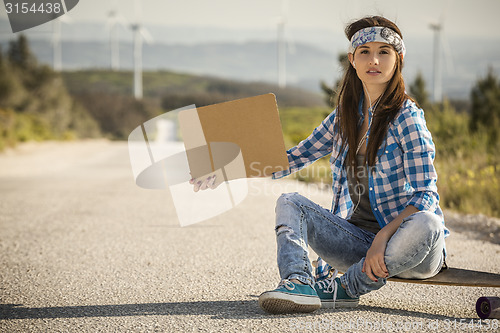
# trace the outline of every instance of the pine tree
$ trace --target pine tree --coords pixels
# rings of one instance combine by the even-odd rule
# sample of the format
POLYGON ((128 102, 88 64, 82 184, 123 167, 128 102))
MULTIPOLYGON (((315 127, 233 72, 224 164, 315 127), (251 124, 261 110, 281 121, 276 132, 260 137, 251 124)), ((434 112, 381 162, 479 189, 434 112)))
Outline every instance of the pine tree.
POLYGON ((500 125, 500 83, 498 79, 491 68, 490 68, 486 77, 477 81, 471 92, 472 106, 470 124, 470 129, 474 132, 480 130, 484 130, 487 132, 489 139, 489 146, 494 147, 500 138, 498 132, 498 128, 500 125))
POLYGON ((411 85, 410 84, 409 90, 410 96, 412 96, 422 108, 427 109, 429 106, 429 94, 426 89, 426 85, 421 72, 419 71, 415 79, 411 85))
MULTIPOLYGON (((323 81, 321 81, 320 85, 321 89, 325 94, 325 101, 328 106, 335 108, 337 100, 337 94, 339 87, 341 83, 341 80, 337 80, 332 88, 323 81)), ((349 62, 347 53, 342 53, 338 55, 338 60, 344 72, 348 69, 349 62)))
POLYGON ((9 44, 8 55, 9 62, 13 65, 23 70, 30 70, 36 67, 36 59, 30 50, 28 41, 25 35, 20 34, 17 40, 12 41, 11 40, 9 44))
POLYGON ((12 107, 19 100, 19 96, 23 93, 23 89, 20 85, 18 76, 11 69, 9 65, 9 60, 5 56, 0 47, 0 108, 12 107))

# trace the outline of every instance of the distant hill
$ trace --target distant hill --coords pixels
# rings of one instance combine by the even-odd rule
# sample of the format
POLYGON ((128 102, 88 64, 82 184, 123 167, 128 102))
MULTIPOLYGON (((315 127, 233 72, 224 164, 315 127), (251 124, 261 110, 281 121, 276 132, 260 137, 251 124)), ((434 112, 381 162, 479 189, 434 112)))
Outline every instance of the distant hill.
MULTIPOLYGON (((154 70, 164 70, 220 77, 240 81, 254 81, 277 82, 276 42, 271 41, 238 43, 211 43, 190 45, 174 44, 144 44, 143 53, 143 64, 145 69, 154 70)), ((500 49, 499 44, 493 41, 486 43, 480 40, 450 41, 451 51, 447 51, 442 61, 443 81, 443 92, 451 98, 468 99, 472 85, 478 77, 486 75, 488 66, 492 66, 497 72, 500 67, 500 60, 496 55, 500 49)), ((345 52, 345 48, 337 47, 331 51, 299 41, 288 48, 286 63, 288 84, 319 93, 321 80, 331 84, 342 75, 337 60, 338 52, 345 52)), ((63 68, 67 70, 105 68, 110 68, 110 57, 109 44, 104 41, 75 41, 63 41, 63 68)), ((432 40, 408 39, 407 44, 409 51, 405 60, 404 76, 407 82, 412 82, 418 71, 422 72, 430 92, 432 85, 432 40)), ((29 40, 34 52, 39 60, 47 64, 52 64, 52 47, 50 41, 42 40, 29 40)), ((133 66, 132 43, 122 41, 120 45, 120 56, 121 68, 130 70, 133 66)))
MULTIPOLYGON (((146 70, 164 70, 201 75, 207 75, 239 81, 277 82, 277 52, 275 27, 270 26, 264 29, 228 29, 198 26, 146 26, 156 42, 143 45, 143 65, 146 70)), ((286 61, 287 84, 320 93, 320 80, 332 85, 341 75, 341 70, 337 61, 338 53, 346 52, 347 41, 342 32, 325 29, 296 28, 290 30, 286 61)), ((485 76, 489 67, 499 74, 500 68, 500 36, 494 34, 480 38, 468 36, 455 36, 445 33, 450 38, 445 38, 442 49, 441 69, 444 94, 451 98, 464 100, 469 98, 471 89, 478 77, 485 76)), ((109 32, 104 23, 75 22, 62 25, 62 44, 63 66, 64 70, 101 69, 110 68, 109 32)), ((432 91, 433 63, 433 39, 430 31, 416 35, 405 34, 405 42, 408 52, 405 58, 404 75, 406 82, 412 82, 420 70, 426 82, 428 90, 432 91)), ((42 63, 52 64, 52 34, 51 25, 44 25, 26 31, 33 51, 42 63)), ((133 66, 132 34, 128 27, 121 27, 119 32, 120 42, 120 61, 122 69, 131 70, 133 66)), ((11 34, 0 34, 1 49, 6 49, 11 34)), ((0 17, 0 31, 9 31, 8 22, 0 17)))
MULTIPOLYGON (((145 71, 143 75, 144 97, 162 105, 165 110, 193 104, 199 106, 273 92, 277 97, 279 107, 300 106, 324 106, 324 96, 320 94, 293 87, 289 87, 282 89, 273 84, 261 82, 243 82, 207 76, 200 76, 163 71, 145 71)), ((64 71, 62 75, 70 94, 76 95, 89 94, 132 95, 132 89, 133 75, 131 71, 87 70, 78 71, 64 71)))
POLYGON ((163 71, 147 71, 143 73, 144 98, 138 101, 133 98, 132 93, 133 73, 129 71, 90 70, 66 71, 61 73, 67 89, 77 104, 82 105, 97 122, 102 133, 113 139, 126 139, 130 133, 137 125, 157 115, 165 112, 194 104, 198 107, 272 92, 276 95, 281 114, 285 115, 286 111, 290 109, 303 113, 306 117, 297 127, 303 130, 305 124, 328 112, 323 96, 319 94, 292 87, 281 89, 272 84, 259 82, 242 82, 206 76, 199 76, 163 71))
MULTIPOLYGON (((232 79, 239 81, 264 81, 273 83, 277 82, 276 44, 272 42, 249 42, 240 44, 226 43, 204 44, 195 45, 143 44, 143 63, 144 69, 160 69, 202 75, 207 75, 232 79)), ((287 75, 287 81, 289 85, 298 86, 313 91, 319 91, 320 81, 334 82, 334 78, 339 75, 336 55, 307 44, 297 43, 288 49, 288 54, 286 59, 287 75)), ((63 68, 67 70, 96 68, 110 68, 110 56, 109 45, 105 42, 83 41, 64 41, 62 45, 63 55, 63 68)), ((52 60, 52 47, 49 43, 34 39, 30 43, 35 54, 40 61, 51 64, 52 60)), ((122 42, 120 46, 120 64, 122 69, 133 69, 133 47, 131 43, 122 42)))

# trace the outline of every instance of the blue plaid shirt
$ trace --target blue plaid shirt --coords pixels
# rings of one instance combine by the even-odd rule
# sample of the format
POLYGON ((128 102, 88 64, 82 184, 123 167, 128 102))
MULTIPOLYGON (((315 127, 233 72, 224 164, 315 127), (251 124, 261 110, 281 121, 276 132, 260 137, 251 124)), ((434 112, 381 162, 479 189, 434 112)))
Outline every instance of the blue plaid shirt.
MULTIPOLYGON (((418 209, 434 212, 444 220, 442 211, 439 205, 439 196, 437 192, 437 175, 433 163, 435 152, 435 147, 430 133, 426 126, 423 110, 417 107, 415 103, 410 100, 406 100, 402 107, 388 127, 387 134, 379 149, 374 167, 370 168, 369 177, 369 196, 372 210, 381 228, 388 224, 404 210, 408 205, 412 205, 418 209)), ((318 159, 331 153, 332 184, 333 196, 331 212, 342 218, 348 219, 353 212, 353 203, 350 198, 345 163, 349 146, 341 153, 342 140, 340 134, 336 108, 312 133, 309 137, 302 141, 296 146, 288 150, 289 169, 273 174, 273 178, 280 178, 297 171, 318 159)), ((319 278, 328 273, 324 262, 319 261, 319 270, 316 277, 319 278)), ((359 105, 360 123, 364 122, 364 115, 362 111, 363 96, 359 105)), ((445 237, 450 233, 445 227, 445 237)), ((367 142, 371 136, 368 130, 367 142)), ((369 113, 369 126, 372 120, 369 113)))

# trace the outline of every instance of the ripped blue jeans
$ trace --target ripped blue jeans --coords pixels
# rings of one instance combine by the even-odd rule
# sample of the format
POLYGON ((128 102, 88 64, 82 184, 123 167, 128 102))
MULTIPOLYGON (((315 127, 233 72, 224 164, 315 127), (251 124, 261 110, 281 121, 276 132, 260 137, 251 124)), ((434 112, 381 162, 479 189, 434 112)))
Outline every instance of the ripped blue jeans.
MULTIPOLYGON (((282 194, 277 202, 276 217, 277 259, 281 279, 295 279, 312 286, 314 282, 313 270, 308 255, 308 245, 324 260, 333 267, 345 273, 340 279, 350 297, 356 297, 378 289, 386 284, 386 278, 378 278, 378 282, 372 281, 362 270, 365 256, 375 237, 374 233, 359 228, 346 220, 336 216, 329 211, 297 193, 282 194)), ((390 277, 396 276, 403 278, 425 279, 436 275, 442 267, 444 259, 444 227, 439 217, 431 212, 420 211, 411 215, 404 220, 387 244, 384 260, 390 277)))

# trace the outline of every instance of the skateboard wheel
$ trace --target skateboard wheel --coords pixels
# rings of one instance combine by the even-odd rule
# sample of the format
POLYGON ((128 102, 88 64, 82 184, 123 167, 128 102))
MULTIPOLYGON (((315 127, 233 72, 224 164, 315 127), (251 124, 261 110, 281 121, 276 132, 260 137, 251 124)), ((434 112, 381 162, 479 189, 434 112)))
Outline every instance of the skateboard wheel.
POLYGON ((495 318, 500 319, 500 297, 480 297, 476 303, 476 311, 478 315, 481 319, 495 318))

